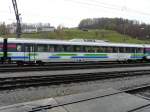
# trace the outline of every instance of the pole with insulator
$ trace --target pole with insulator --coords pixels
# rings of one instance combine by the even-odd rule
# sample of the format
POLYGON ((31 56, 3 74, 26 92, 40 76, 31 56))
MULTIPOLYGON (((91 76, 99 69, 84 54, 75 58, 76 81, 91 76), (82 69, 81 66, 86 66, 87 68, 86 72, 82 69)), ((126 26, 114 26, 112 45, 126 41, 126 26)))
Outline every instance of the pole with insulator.
POLYGON ((17 1, 16 0, 12 0, 12 2, 14 9, 15 14, 17 23, 16 34, 17 34, 17 38, 20 38, 21 34, 21 26, 20 19, 20 15, 18 11, 17 1))

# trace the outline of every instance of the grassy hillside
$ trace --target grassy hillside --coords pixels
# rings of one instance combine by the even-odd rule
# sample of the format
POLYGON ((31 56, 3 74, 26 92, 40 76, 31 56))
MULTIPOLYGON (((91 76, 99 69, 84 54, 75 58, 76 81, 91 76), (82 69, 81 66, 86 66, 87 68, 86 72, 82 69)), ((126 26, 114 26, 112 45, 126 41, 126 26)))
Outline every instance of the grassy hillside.
MULTIPOLYGON (((75 38, 79 39, 83 38, 81 39, 92 39, 107 40, 111 42, 115 42, 128 43, 146 43, 146 41, 139 40, 134 38, 132 38, 129 36, 120 34, 115 31, 105 30, 92 30, 84 31, 76 29, 67 29, 62 31, 56 32, 46 32, 36 33, 26 34, 22 34, 21 38, 40 38, 45 39, 43 38, 54 39, 75 39, 75 38)), ((15 34, 12 34, 8 35, 4 35, 3 37, 15 38, 16 36, 15 34)))

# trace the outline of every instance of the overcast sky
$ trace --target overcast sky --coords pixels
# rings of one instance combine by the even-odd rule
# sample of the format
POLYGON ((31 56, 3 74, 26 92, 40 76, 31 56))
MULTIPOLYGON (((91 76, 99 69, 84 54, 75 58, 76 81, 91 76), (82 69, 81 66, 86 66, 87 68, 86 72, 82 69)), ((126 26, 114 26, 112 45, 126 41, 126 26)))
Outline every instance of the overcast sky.
MULTIPOLYGON (((73 27, 78 26, 78 25, 80 21, 81 20, 85 18, 89 18, 110 17, 121 17, 125 18, 138 20, 142 22, 150 23, 150 0, 17 0, 18 4, 19 12, 21 13, 22 21, 22 22, 29 23, 36 23, 40 22, 47 23, 51 23, 51 25, 56 27, 56 26, 60 24, 65 26, 68 27, 73 27)), ((15 17, 13 9, 11 0, 0 0, 0 22, 4 21, 7 23, 15 22, 15 17)))

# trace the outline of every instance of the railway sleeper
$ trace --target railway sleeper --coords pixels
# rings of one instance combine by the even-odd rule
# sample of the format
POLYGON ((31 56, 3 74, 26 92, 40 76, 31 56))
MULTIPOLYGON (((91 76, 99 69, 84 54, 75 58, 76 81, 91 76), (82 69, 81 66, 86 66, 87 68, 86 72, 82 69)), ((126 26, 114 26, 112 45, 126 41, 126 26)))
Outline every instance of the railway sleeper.
POLYGON ((19 79, 20 78, 10 78, 9 81, 7 77, 6 79, 7 79, 6 81, 4 80, 0 82, 0 89, 5 88, 11 88, 9 87, 15 88, 31 86, 39 85, 52 84, 68 83, 73 82, 84 81, 88 81, 101 79, 110 78, 126 76, 132 76, 137 75, 150 74, 150 71, 146 70, 148 71, 135 71, 125 72, 103 73, 94 73, 78 74, 67 75, 51 76, 43 76, 45 77, 40 76, 36 77, 37 76, 33 77, 23 77, 19 79), (16 80, 13 80, 14 79, 16 80))

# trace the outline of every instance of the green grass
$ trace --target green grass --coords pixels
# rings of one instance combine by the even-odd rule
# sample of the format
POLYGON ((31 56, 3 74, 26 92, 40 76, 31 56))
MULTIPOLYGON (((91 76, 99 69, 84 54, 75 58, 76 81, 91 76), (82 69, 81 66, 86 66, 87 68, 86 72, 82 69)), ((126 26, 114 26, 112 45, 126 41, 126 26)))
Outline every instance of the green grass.
MULTIPOLYGON (((66 29, 62 31, 58 33, 59 32, 42 32, 38 33, 24 34, 21 35, 21 38, 32 38, 49 39, 94 39, 103 40, 107 40, 111 42, 128 43, 148 43, 150 42, 146 41, 139 40, 129 36, 120 34, 115 31, 107 30, 92 30, 84 31, 77 29, 66 29)), ((8 34, 10 35, 5 35, 1 37, 15 38, 17 36, 14 34, 8 34)))

